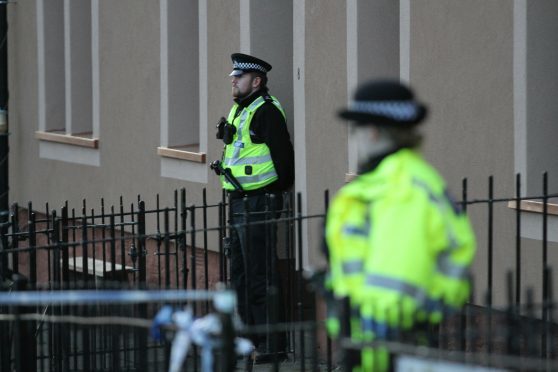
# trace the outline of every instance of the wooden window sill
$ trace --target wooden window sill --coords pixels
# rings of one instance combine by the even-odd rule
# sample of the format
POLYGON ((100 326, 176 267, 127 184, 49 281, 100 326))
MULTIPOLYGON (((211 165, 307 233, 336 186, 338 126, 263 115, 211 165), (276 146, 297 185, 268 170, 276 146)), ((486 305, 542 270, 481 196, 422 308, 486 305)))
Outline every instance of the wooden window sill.
MULTIPOLYGON (((539 201, 531 200, 522 200, 519 204, 519 209, 522 211, 534 213, 538 213, 543 214, 543 202, 539 201)), ((552 215, 558 215, 558 204, 547 202, 547 214, 552 215)), ((508 207, 513 209, 517 209, 516 201, 508 201, 508 207)))
POLYGON ((345 183, 348 183, 355 179, 358 175, 359 174, 353 173, 346 173, 345 176, 345 183))
POLYGON ((190 145, 188 146, 166 147, 157 147, 157 153, 159 156, 177 159, 200 163, 206 163, 206 154, 199 151, 199 145, 190 145))
POLYGON ((35 131, 35 138, 42 141, 46 141, 66 144, 76 146, 90 148, 94 149, 98 149, 99 145, 99 139, 91 137, 91 133, 75 134, 67 134, 60 132, 51 132, 35 131))

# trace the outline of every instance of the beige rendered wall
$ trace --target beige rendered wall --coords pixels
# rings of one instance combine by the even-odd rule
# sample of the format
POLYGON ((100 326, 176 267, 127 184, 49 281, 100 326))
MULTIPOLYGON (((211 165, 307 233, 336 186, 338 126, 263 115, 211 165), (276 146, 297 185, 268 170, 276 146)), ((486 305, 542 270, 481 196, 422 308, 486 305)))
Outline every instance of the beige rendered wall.
MULTIPOLYGON (((313 214, 324 213, 324 190, 329 188, 333 192, 343 184, 348 165, 346 145, 347 141, 347 127, 335 117, 335 111, 347 103, 346 74, 346 3, 334 0, 307 0, 305 11, 305 81, 304 91, 306 103, 305 107, 306 147, 305 146, 307 190, 306 194, 307 212, 313 214)), ((308 224, 308 241, 309 257, 317 259, 321 256, 317 252, 319 246, 321 221, 315 220, 308 224)))
MULTIPOLYGON (((425 137, 424 154, 443 174, 456 197, 461 198, 461 182, 463 177, 468 177, 469 199, 486 199, 488 195, 488 176, 494 175, 494 195, 501 197, 513 196, 514 191, 513 94, 513 2, 505 0, 485 1, 453 1, 419 0, 410 2, 410 80, 419 95, 430 107, 429 119, 424 126, 425 137)), ((505 270, 513 266, 513 226, 512 211, 501 203, 494 206, 494 256, 499 264, 493 275, 494 285, 501 289, 505 279, 505 270)), ((469 209, 478 239, 478 250, 474 268, 475 282, 478 288, 486 288, 487 283, 488 241, 487 207, 474 205, 469 209)), ((503 291, 498 290, 497 301, 503 301, 503 291)), ((484 293, 477 292, 477 299, 481 299, 484 293)))
MULTIPOLYGON (((15 7, 10 7, 10 127, 12 132, 10 158, 11 200, 25 202, 31 199, 37 207, 48 201, 55 209, 67 200, 78 208, 82 199, 97 200, 104 197, 108 205, 117 202, 120 194, 133 203, 139 193, 154 200, 156 193, 160 193, 162 199, 172 200, 172 190, 186 186, 190 192, 191 197, 201 199, 201 188, 182 181, 160 177, 160 159, 155 149, 160 145, 159 102, 160 67, 159 56, 159 3, 151 1, 137 1, 99 2, 100 86, 100 167, 90 166, 39 158, 39 142, 33 136, 38 127, 36 70, 37 72, 36 2, 32 0, 23 0, 15 7)), ((197 89, 189 94, 197 95, 197 89)))
POLYGON ((32 0, 20 3, 17 7, 8 7, 9 27, 8 40, 9 51, 8 55, 9 83, 9 119, 10 135, 9 139, 10 147, 10 201, 18 200, 19 195, 28 191, 34 183, 39 181, 24 180, 24 175, 33 176, 34 172, 30 171, 23 172, 27 163, 36 161, 38 154, 36 147, 29 146, 28 138, 33 137, 34 129, 29 126, 24 126, 24 123, 37 123, 37 60, 36 39, 35 4, 32 0))
POLYGON ((294 136, 293 99, 293 3, 289 1, 263 0, 251 0, 250 5, 251 22, 250 27, 250 53, 270 62, 273 67, 269 75, 269 86, 271 94, 278 98, 287 115, 287 125, 292 138, 294 136))
MULTIPOLYGON (((551 0, 525 3, 520 0, 472 0, 464 1, 408 0, 393 1, 383 0, 298 0, 293 2, 212 0, 205 3, 207 34, 200 34, 200 45, 206 46, 207 77, 200 79, 200 89, 187 92, 200 100, 200 119, 207 128, 199 137, 206 138, 207 162, 219 158, 223 147, 214 137, 214 123, 230 109, 230 54, 239 51, 260 54, 275 66, 269 76, 272 90, 285 105, 296 152, 296 190, 304 195, 303 213, 308 214, 322 213, 324 209, 323 191, 328 188, 332 194, 345 183, 345 174, 355 170, 346 125, 335 117, 336 111, 347 104, 357 82, 367 78, 388 75, 410 80, 418 95, 431 106, 431 113, 424 127, 426 138, 424 153, 446 178, 454 193, 459 199, 462 176, 469 179, 469 198, 485 198, 488 191, 488 175, 494 175, 494 195, 502 197, 513 195, 516 152, 515 143, 518 76, 514 72, 517 67, 517 6, 524 4, 529 27, 527 37, 529 92, 542 80, 546 91, 555 89, 555 78, 544 80, 554 72, 555 51, 549 52, 550 60, 544 64, 544 44, 536 44, 537 40, 553 43, 556 26, 550 21, 557 8, 551 0)), ((173 190, 185 186, 188 191, 188 204, 201 203, 202 187, 207 187, 209 200, 219 200, 221 193, 217 177, 201 167, 207 182, 192 182, 161 176, 161 160, 156 151, 161 144, 160 105, 161 89, 160 2, 150 0, 99 1, 99 167, 39 158, 39 141, 33 137, 39 125, 38 102, 37 0, 19 0, 16 5, 9 5, 10 163, 10 200, 25 203, 31 199, 37 209, 47 201, 56 209, 66 200, 78 208, 83 198, 93 201, 104 197, 107 205, 116 204, 121 194, 131 204, 140 193, 153 205, 155 194, 160 193, 163 206, 172 203, 173 190)), ((494 244, 501 269, 493 274, 501 289, 505 269, 513 267, 513 213, 502 203, 495 206, 494 244)), ((485 283, 488 236, 486 207, 474 206, 471 211, 479 241, 479 252, 475 266, 478 283, 485 283)), ((319 265, 320 221, 305 226, 306 264, 319 265)), ((527 101, 525 110, 532 121, 549 120, 554 114, 551 93, 545 102, 527 101)), ((532 137, 533 147, 540 138, 532 137)), ((496 299, 503 301, 501 290, 496 299)), ((199 61, 195 50, 191 57, 199 61)))

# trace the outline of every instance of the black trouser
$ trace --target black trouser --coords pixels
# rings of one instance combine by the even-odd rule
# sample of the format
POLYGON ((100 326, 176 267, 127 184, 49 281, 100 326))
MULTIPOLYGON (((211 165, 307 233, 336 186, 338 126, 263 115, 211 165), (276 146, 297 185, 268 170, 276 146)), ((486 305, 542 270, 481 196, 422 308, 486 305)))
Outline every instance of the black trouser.
MULTIPOLYGON (((232 221, 230 254, 231 264, 231 280, 238 296, 238 311, 244 323, 250 325, 274 324, 282 320, 279 314, 284 313, 279 273, 276 246, 277 226, 275 222, 264 223, 268 219, 278 218, 283 204, 281 195, 260 194, 249 196, 245 198, 230 198, 232 221)), ((283 342, 279 341, 275 346, 267 349, 270 351, 275 351, 283 347, 283 342)), ((265 336, 252 338, 256 345, 266 341, 265 336)))

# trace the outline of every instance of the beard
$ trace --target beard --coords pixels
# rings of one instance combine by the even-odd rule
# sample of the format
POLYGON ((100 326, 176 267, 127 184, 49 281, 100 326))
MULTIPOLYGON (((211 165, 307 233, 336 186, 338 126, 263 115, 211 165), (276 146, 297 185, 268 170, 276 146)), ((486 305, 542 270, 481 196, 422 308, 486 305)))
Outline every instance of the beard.
POLYGON ((254 90, 249 90, 243 91, 241 90, 237 87, 233 87, 232 90, 232 96, 234 100, 242 100, 248 97, 254 93, 256 91, 254 90))
POLYGON ((235 99, 240 99, 245 97, 246 95, 245 93, 244 95, 238 87, 232 87, 232 97, 235 99))

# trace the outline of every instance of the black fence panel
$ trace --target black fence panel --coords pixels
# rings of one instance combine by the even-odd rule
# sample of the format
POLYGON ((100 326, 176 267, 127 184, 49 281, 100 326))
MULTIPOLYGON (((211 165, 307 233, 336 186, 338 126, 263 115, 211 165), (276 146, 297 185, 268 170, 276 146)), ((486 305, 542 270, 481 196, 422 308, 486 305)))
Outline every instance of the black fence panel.
MULTIPOLYGON (((211 291, 221 282, 230 287, 230 264, 231 208, 226 196, 214 203, 209 202, 204 189, 201 205, 188 204, 186 189, 174 191, 172 206, 162 207, 157 194, 153 207, 140 197, 127 207, 122 196, 117 206, 107 207, 102 199, 99 210, 89 209, 84 199, 80 214, 66 203, 58 212, 47 205, 40 213, 29 203, 25 209, 13 204, 9 221, 0 226, 0 277, 4 292, 39 291, 52 293, 70 290, 166 290, 211 291)), ((521 191, 522 177, 516 176, 516 193, 509 198, 496 198, 494 191, 494 178, 489 177, 487 198, 471 199, 467 180, 463 180, 461 208, 482 215, 487 237, 476 236, 485 248, 483 260, 486 282, 473 281, 479 302, 472 298, 462 312, 447 315, 446 320, 437 328, 428 330, 425 338, 436 341, 427 348, 432 354, 453 360, 449 352, 460 352, 464 363, 469 361, 482 365, 509 367, 513 356, 524 359, 530 367, 543 362, 553 364, 558 353, 552 283, 552 262, 549 258, 548 228, 553 198, 558 196, 548 192, 548 175, 543 175, 543 195, 525 197, 521 191), (522 223, 526 206, 538 205, 541 221, 541 268, 542 296, 536 301, 533 291, 524 291, 522 272, 527 257, 523 254, 522 223), (497 248, 497 207, 503 204, 510 207, 509 214, 514 217, 514 269, 506 275, 505 288, 495 287, 495 273, 500 261, 494 256, 497 248), (495 306, 495 290, 505 291, 508 304, 495 306), (490 363, 476 357, 491 354, 490 363)), ((124 306, 110 304, 80 305, 46 304, 16 307, 0 304, 0 340, 2 345, 15 345, 0 350, 2 370, 26 370, 22 363, 35 363, 38 370, 51 371, 82 370, 159 370, 170 365, 171 342, 151 341, 146 328, 119 324, 88 325, 70 320, 105 318, 111 316, 149 321, 163 304, 143 302, 124 306), (21 343, 28 345, 27 359, 21 359, 21 343), (67 323, 45 322, 39 316, 50 319, 66 319, 67 323), (26 314, 38 316, 33 320, 20 320, 26 314)), ((350 340, 330 340, 323 328, 323 299, 316 295, 304 274, 304 235, 310 222, 323 225, 330 194, 325 191, 323 213, 304 216, 302 194, 284 193, 282 211, 268 209, 266 222, 244 223, 243 230, 263 229, 268 241, 279 241, 277 247, 266 246, 268 261, 268 317, 271 321, 263 327, 241 327, 232 332, 240 335, 286 333, 288 361, 295 370, 332 370, 339 366, 343 350, 360 349, 350 340), (271 248, 277 250, 279 261, 275 261, 271 248), (283 291, 275 285, 279 276, 283 291), (279 275, 272 268, 279 266, 279 275)), ((384 346, 394 353, 412 354, 414 343, 399 336, 384 341, 384 346)), ((210 299, 187 303, 196 317, 206 316, 213 311, 210 299)), ((193 358, 187 368, 199 371, 201 359, 193 358)), ((196 348, 192 354, 201 357, 202 351, 196 348)), ((277 342, 274 336, 268 342, 277 342)))

